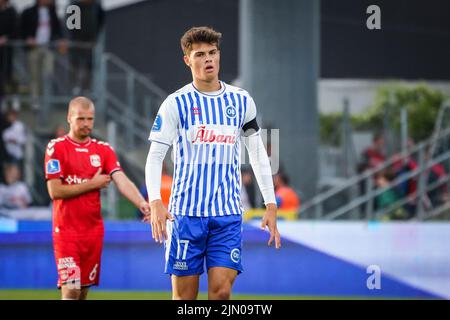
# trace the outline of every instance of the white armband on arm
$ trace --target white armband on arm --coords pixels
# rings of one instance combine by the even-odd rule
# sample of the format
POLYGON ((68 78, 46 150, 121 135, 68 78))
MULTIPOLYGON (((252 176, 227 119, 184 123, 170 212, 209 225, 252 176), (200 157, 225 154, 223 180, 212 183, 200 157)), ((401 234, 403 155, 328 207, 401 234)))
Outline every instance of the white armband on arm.
POLYGON ((162 143, 152 142, 149 151, 146 162, 145 171, 145 179, 148 195, 148 201, 150 202, 157 199, 161 199, 161 195, 160 191, 161 187, 162 167, 165 156, 169 148, 169 146, 162 143))
POLYGON ((257 181, 259 187, 263 197, 265 205, 272 203, 276 204, 276 200, 274 190, 271 168, 269 159, 261 137, 259 131, 255 133, 244 139, 247 150, 248 150, 250 162, 257 181))

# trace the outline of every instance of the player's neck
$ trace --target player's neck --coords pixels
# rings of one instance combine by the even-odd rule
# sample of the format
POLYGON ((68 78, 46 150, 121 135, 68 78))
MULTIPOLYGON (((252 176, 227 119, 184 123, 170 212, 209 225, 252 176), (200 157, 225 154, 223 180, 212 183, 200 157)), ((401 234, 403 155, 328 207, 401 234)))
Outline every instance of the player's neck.
POLYGON ((200 80, 198 79, 194 79, 193 82, 195 87, 198 91, 205 92, 212 92, 217 91, 221 89, 221 82, 217 79, 213 81, 209 82, 200 80))
POLYGON ((83 144, 89 141, 90 137, 88 136, 84 138, 73 135, 75 134, 71 132, 70 131, 67 135, 70 139, 77 143, 83 144))

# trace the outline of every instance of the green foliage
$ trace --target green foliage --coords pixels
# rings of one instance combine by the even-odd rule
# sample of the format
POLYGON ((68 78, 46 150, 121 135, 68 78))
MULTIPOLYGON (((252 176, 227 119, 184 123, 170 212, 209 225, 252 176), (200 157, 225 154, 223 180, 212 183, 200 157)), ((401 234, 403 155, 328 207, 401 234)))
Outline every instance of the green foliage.
POLYGON ((446 97, 441 91, 433 89, 425 84, 421 84, 414 86, 407 86, 399 84, 391 84, 380 87, 377 93, 374 103, 368 110, 368 117, 382 121, 384 110, 386 107, 390 123, 395 132, 400 132, 400 113, 402 108, 406 108, 408 116, 408 133, 417 141, 428 138, 432 134, 437 116, 440 108, 446 97))
MULTIPOLYGON (((340 144, 342 123, 343 117, 342 113, 336 112, 335 113, 321 114, 319 115, 320 127, 320 139, 323 144, 338 146, 340 144)), ((375 130, 381 126, 377 118, 369 118, 365 113, 360 115, 350 115, 350 125, 354 131, 366 131, 375 130)))
POLYGON ((340 125, 342 122, 342 113, 330 113, 326 114, 319 114, 320 128, 320 137, 321 143, 331 145, 337 145, 339 142, 340 125))
MULTIPOLYGON (((394 132, 399 133, 401 124, 400 119, 401 109, 406 108, 408 116, 408 134, 418 141, 429 138, 433 131, 436 119, 440 108, 446 97, 444 93, 439 90, 433 89, 425 84, 421 84, 413 86, 405 85, 398 83, 390 83, 379 88, 373 103, 364 113, 356 115, 351 115, 351 126, 354 131, 380 131, 383 127, 383 119, 386 114, 390 127, 394 132)), ((342 113, 320 114, 320 135, 322 143, 334 145, 338 145, 340 139, 342 120, 342 113)))

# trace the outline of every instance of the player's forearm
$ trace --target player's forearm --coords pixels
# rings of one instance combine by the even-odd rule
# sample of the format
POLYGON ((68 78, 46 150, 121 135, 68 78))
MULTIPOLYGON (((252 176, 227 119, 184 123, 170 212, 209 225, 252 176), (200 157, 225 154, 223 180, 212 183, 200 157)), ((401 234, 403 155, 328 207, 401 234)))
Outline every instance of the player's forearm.
POLYGON ((147 158, 145 169, 145 178, 149 201, 150 203, 154 200, 161 199, 160 188, 161 190, 161 183, 162 169, 163 161, 169 147, 163 144, 155 142, 152 142, 147 158))
POLYGON ((80 184, 72 185, 64 185, 62 184, 49 187, 49 194, 52 200, 65 199, 71 198, 93 191, 97 189, 94 185, 92 185, 90 181, 80 184))
POLYGON ((246 147, 248 151, 250 163, 254 172, 258 185, 263 196, 264 202, 266 205, 271 204, 276 204, 276 202, 270 163, 268 156, 261 138, 259 134, 255 134, 247 138, 246 143, 246 147))
POLYGON ((120 183, 116 183, 117 186, 120 193, 131 202, 138 208, 139 208, 141 203, 145 201, 145 200, 134 183, 125 176, 122 182, 120 183))

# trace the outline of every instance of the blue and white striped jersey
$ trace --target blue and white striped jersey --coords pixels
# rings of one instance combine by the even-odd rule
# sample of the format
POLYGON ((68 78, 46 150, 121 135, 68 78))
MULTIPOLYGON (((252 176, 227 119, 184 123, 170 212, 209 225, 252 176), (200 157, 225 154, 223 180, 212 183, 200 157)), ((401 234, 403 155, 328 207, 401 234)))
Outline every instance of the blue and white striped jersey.
POLYGON ((168 211, 173 214, 203 217, 212 216, 235 215, 242 214, 243 210, 240 197, 241 183, 240 160, 241 143, 240 138, 242 126, 256 117, 256 106, 251 96, 244 90, 221 82, 221 89, 213 94, 199 92, 192 83, 187 85, 167 97, 162 104, 156 117, 148 140, 174 146, 174 178, 168 211))

